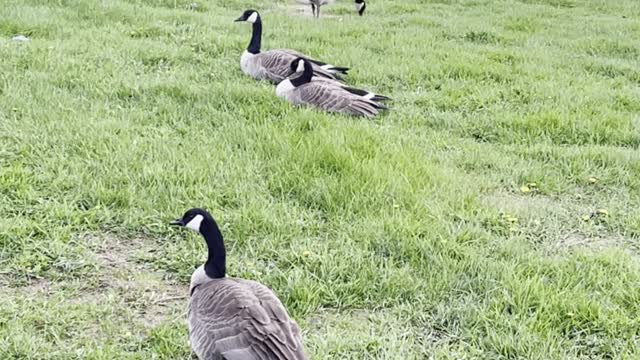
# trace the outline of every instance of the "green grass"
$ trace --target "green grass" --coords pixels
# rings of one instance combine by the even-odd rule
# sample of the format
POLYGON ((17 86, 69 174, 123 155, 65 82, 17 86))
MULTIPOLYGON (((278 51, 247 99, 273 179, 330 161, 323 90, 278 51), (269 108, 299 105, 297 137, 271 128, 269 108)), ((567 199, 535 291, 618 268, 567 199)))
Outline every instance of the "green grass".
POLYGON ((303 329, 307 352, 315 359, 630 359, 640 358, 640 177, 640 5, 637 0, 473 0, 371 1, 366 16, 357 17, 349 0, 322 9, 325 17, 316 22, 281 1, 256 0, 251 6, 261 10, 265 25, 264 48, 290 47, 339 65, 353 66, 348 82, 394 97, 393 110, 374 121, 325 114, 294 107, 275 97, 273 86, 242 76, 238 60, 250 37, 249 25, 232 23, 247 4, 241 1, 201 1, 194 12, 185 0, 8 0, 0 8, 0 113, 0 359, 190 359, 184 313, 190 272, 204 260, 204 244, 197 236, 170 229, 166 223, 194 205, 210 208, 223 228, 228 246, 230 275, 255 279, 274 289, 303 329), (28 44, 9 41, 16 33, 32 37, 28 44), (519 190, 532 182, 530 193, 519 190), (600 208, 609 213, 592 216, 600 208))

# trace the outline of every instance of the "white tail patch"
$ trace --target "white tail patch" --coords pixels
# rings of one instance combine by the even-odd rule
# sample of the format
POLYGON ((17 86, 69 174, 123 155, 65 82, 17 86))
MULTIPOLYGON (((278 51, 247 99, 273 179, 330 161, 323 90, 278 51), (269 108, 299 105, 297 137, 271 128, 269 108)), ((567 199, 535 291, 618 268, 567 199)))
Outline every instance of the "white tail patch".
POLYGON ((334 66, 330 64, 325 64, 327 65, 322 65, 321 68, 325 70, 331 70, 334 66))
POLYGON ((204 218, 202 215, 196 215, 195 217, 188 222, 185 226, 188 228, 193 230, 197 232, 200 232, 200 225, 204 218))
POLYGON ((256 22, 258 18, 258 14, 257 12, 253 12, 247 19, 246 21, 251 23, 255 23, 256 22))
POLYGON ((364 98, 368 100, 370 100, 376 95, 373 93, 366 93, 368 94, 364 95, 364 98))

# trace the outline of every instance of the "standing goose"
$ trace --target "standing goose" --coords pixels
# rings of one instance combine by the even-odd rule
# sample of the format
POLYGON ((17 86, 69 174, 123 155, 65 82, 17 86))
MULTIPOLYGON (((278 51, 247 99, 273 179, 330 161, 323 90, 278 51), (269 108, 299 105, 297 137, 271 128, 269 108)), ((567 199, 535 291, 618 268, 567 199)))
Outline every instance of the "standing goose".
MULTIPOLYGON (((366 90, 351 87, 339 81, 334 80, 321 77, 313 76, 311 81, 316 82, 327 82, 340 87, 356 95, 363 97, 368 100, 371 100, 375 102, 379 102, 391 100, 392 99, 388 97, 383 95, 373 93, 366 90)), ((302 75, 304 70, 300 64, 301 58, 298 58, 291 63, 291 69, 294 74, 289 77, 296 77, 302 75), (300 71, 297 70, 300 66, 300 71)))
POLYGON ((355 0, 355 4, 356 10, 360 16, 363 16, 366 6, 365 0, 355 0))
POLYGON ((206 263, 195 270, 191 277, 190 290, 191 295, 188 314, 189 335, 192 351, 202 360, 247 360, 252 359, 275 360, 308 360, 304 352, 299 327, 288 315, 283 305, 270 289, 255 281, 225 277, 226 269, 226 254, 222 235, 214 219, 206 210, 195 208, 187 211, 182 218, 171 222, 171 225, 186 227, 200 233, 204 238, 208 248, 208 257, 206 263))
POLYGON ((332 0, 309 0, 310 4, 311 4, 313 16, 318 19, 320 15, 320 8, 322 5, 326 5, 331 3, 334 1, 332 0))
POLYGON ((313 69, 310 63, 302 58, 298 58, 290 65, 297 69, 296 73, 292 76, 281 82, 276 88, 276 95, 286 100, 295 105, 299 105, 304 104, 313 106, 328 112, 333 112, 351 115, 363 116, 371 118, 376 116, 379 112, 387 107, 377 101, 389 99, 385 96, 374 94, 366 91, 345 86, 339 82, 333 81, 319 80, 313 81, 313 69))
POLYGON ((247 48, 243 53, 240 60, 240 65, 243 72, 248 75, 259 80, 269 80, 277 84, 292 74, 289 66, 294 59, 298 57, 302 57, 311 63, 316 76, 338 80, 342 79, 341 75, 347 75, 348 68, 335 66, 319 61, 293 50, 287 49, 277 49, 261 52, 262 23, 259 13, 254 10, 246 10, 235 22, 247 22, 252 23, 252 36, 249 44, 247 48))

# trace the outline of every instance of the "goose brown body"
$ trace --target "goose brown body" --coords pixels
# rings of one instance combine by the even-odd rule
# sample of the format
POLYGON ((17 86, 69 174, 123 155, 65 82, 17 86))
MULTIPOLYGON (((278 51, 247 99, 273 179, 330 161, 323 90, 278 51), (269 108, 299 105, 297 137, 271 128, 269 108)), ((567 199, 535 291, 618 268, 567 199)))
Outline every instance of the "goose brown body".
POLYGON ((288 315, 283 305, 270 289, 255 281, 231 278, 224 278, 210 280, 194 287, 189 307, 189 335, 193 350, 201 360, 259 360, 289 360, 308 359, 304 353, 299 327, 288 315))
POLYGON ((379 102, 390 99, 385 96, 371 93, 367 91, 346 86, 340 82, 321 79, 314 77, 312 68, 308 62, 300 58, 293 61, 291 66, 297 70, 293 75, 280 83, 276 88, 276 95, 295 105, 309 105, 325 111, 350 115, 369 117, 374 117, 387 107, 379 102))

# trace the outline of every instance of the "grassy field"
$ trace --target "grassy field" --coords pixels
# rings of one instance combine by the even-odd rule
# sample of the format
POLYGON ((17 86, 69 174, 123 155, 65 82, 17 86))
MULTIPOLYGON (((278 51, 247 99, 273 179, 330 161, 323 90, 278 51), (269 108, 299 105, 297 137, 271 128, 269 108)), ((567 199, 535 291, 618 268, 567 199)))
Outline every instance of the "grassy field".
POLYGON ((186 0, 5 0, 0 9, 0 359, 190 359, 185 318, 189 273, 205 259, 204 244, 198 236, 169 228, 166 223, 194 205, 208 207, 222 225, 228 247, 230 275, 255 279, 273 288, 303 328, 307 353, 318 359, 640 359, 640 2, 633 0, 370 0, 366 16, 357 18, 350 0, 324 7, 319 22, 284 1, 200 1, 194 11, 186 0), (250 25, 231 22, 247 7, 261 10, 265 27, 264 48, 289 47, 352 69, 349 82, 394 97, 393 110, 374 121, 325 114, 294 107, 275 97, 273 85, 256 82, 240 73, 239 57, 250 39, 250 25), (9 40, 18 33, 33 39, 24 44, 9 40))

